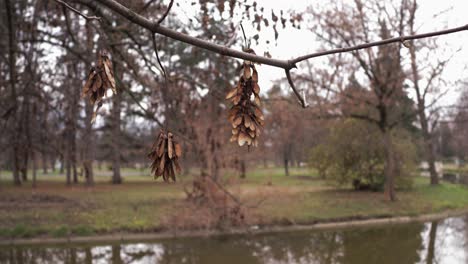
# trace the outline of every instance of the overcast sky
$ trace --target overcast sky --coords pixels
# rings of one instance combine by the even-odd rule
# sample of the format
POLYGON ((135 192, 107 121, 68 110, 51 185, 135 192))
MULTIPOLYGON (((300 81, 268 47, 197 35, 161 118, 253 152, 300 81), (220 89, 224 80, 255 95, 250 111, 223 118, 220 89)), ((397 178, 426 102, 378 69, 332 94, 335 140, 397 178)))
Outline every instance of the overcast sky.
MULTIPOLYGON (((440 30, 451 27, 456 27, 468 24, 468 0, 448 0, 444 1, 436 0, 420 0, 416 24, 421 26, 417 32, 420 33, 431 31, 440 30), (435 20, 433 16, 440 14, 435 20)), ((317 46, 313 45, 315 38, 314 34, 306 29, 299 30, 292 28, 280 31, 278 42, 271 41, 268 45, 262 40, 259 45, 254 47, 258 55, 268 50, 274 58, 289 59, 301 55, 314 52, 318 50, 317 46)), ((457 55, 453 58, 444 73, 443 78, 450 81, 460 80, 464 76, 468 76, 468 71, 465 69, 468 64, 468 47, 462 47, 468 43, 468 32, 463 32, 450 35, 438 37, 440 42, 438 42, 443 44, 447 51, 444 55, 439 52, 434 52, 434 59, 438 58, 443 59, 449 54, 461 48, 457 55)), ((265 14, 270 14, 269 9, 277 10, 285 10, 303 11, 309 6, 313 4, 322 3, 320 1, 296 0, 257 0, 258 5, 265 8, 265 14)), ((259 70, 261 88, 266 88, 270 87, 273 80, 284 76, 284 70, 268 66, 261 66, 259 70)), ((179 0, 180 6, 174 8, 172 12, 180 18, 182 16, 188 17, 192 12, 196 12, 190 4, 193 0, 179 0)), ((452 92, 445 97, 442 104, 453 104, 457 97, 456 89, 452 89, 452 92)), ((273 40, 273 33, 271 28, 264 30, 262 28, 261 38, 273 40)), ((246 30, 246 34, 252 36, 258 32, 251 28, 249 21, 242 22, 246 30)), ((310 62, 314 63, 314 59, 310 62)))

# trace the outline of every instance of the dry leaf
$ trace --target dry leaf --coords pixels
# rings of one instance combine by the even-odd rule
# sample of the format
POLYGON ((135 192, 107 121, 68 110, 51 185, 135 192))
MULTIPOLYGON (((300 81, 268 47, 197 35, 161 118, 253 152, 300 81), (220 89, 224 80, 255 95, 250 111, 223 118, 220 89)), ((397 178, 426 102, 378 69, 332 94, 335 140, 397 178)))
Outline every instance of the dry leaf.
MULTIPOLYGON (((87 97, 93 106, 96 102, 100 104, 105 94, 107 89, 112 89, 115 95, 116 91, 117 93, 114 76, 112 70, 112 63, 109 58, 105 50, 101 50, 99 54, 98 61, 96 67, 92 67, 89 73, 86 81, 83 87, 82 92, 82 96, 83 98, 87 97)), ((100 107, 99 105, 93 113, 92 123, 96 119, 97 113, 100 107)))
POLYGON ((260 134, 260 130, 264 123, 264 117, 260 108, 261 104, 260 93, 260 88, 258 84, 258 73, 254 64, 246 61, 244 61, 240 78, 235 88, 229 91, 225 98, 230 101, 231 101, 233 105, 230 109, 228 115, 228 119, 232 126, 232 135, 230 141, 232 142, 236 142, 241 146, 245 145, 252 146, 258 145, 258 141, 257 139, 260 134))
POLYGON ((158 136, 156 142, 152 146, 151 150, 148 156, 152 161, 151 166, 151 173, 154 174, 155 179, 162 176, 164 181, 176 181, 175 172, 176 170, 179 174, 181 170, 178 159, 182 154, 182 149, 180 145, 176 142, 172 133, 166 133, 161 130, 158 136))

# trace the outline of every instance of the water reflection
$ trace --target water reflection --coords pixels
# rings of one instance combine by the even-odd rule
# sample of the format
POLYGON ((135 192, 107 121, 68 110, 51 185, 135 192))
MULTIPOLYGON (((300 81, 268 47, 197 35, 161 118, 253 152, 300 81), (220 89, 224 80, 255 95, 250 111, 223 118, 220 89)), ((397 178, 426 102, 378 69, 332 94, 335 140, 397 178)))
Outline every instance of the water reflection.
POLYGON ((377 263, 381 264, 390 263, 468 263, 468 217, 452 218, 437 222, 344 230, 315 232, 295 232, 265 235, 222 238, 199 238, 164 240, 146 243, 96 245, 79 245, 35 247, 0 247, 0 263, 7 263, 192 263, 352 263, 377 263))

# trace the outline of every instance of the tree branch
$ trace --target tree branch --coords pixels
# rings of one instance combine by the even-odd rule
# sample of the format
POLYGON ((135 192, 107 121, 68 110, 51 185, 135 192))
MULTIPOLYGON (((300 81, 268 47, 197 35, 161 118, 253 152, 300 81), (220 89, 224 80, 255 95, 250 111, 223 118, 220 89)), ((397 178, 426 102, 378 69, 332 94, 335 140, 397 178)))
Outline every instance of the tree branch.
POLYGON ((159 56, 156 42, 155 35, 154 33, 151 33, 152 37, 153 48, 156 55, 157 60, 162 72, 165 79, 167 80, 167 76, 166 73, 164 66, 163 66, 159 56))
MULTIPOLYGON (((296 67, 296 63, 313 58, 340 53, 355 51, 372 47, 385 45, 398 42, 402 43, 406 41, 432 37, 454 33, 468 30, 468 24, 464 26, 433 32, 404 36, 395 37, 348 47, 313 53, 298 57, 291 60, 287 60, 275 59, 257 55, 250 53, 237 50, 231 48, 194 37, 188 35, 168 28, 160 25, 162 21, 167 15, 173 3, 172 0, 166 12, 161 18, 154 22, 137 13, 114 0, 96 0, 100 3, 134 23, 149 30, 153 33, 157 33, 173 39, 226 56, 246 60, 271 66, 285 69, 286 75, 293 91, 300 101, 302 106, 306 106, 304 100, 295 88, 290 75, 290 70, 296 67)), ((65 5, 87 19, 92 19, 67 5, 65 5)), ((94 1, 88 0, 76 0, 84 4, 88 4, 94 1)), ((63 4, 62 0, 54 0, 63 4)))
POLYGON ((161 18, 159 18, 156 22, 157 25, 161 24, 165 18, 166 18, 170 11, 173 5, 174 1, 175 0, 171 0, 171 1, 166 11, 161 18))
POLYGON ((298 99, 299 99, 300 103, 303 108, 307 108, 308 106, 305 101, 305 98, 302 97, 297 90, 294 84, 290 74, 290 69, 285 69, 286 76, 289 84, 291 88, 295 94, 298 99))
POLYGON ((53 0, 56 2, 61 4, 65 7, 77 14, 81 16, 87 20, 100 20, 100 17, 94 16, 88 16, 82 13, 78 10, 74 8, 65 2, 61 0, 53 0))
POLYGON ((380 46, 389 44, 399 42, 403 43, 405 41, 418 39, 427 38, 455 33, 468 30, 468 23, 466 25, 454 28, 444 30, 412 35, 396 37, 385 39, 379 41, 371 42, 349 47, 345 48, 339 48, 326 51, 319 52, 313 53, 295 58, 291 62, 294 64, 306 60, 313 58, 335 54, 342 53, 364 49, 376 46, 380 46))

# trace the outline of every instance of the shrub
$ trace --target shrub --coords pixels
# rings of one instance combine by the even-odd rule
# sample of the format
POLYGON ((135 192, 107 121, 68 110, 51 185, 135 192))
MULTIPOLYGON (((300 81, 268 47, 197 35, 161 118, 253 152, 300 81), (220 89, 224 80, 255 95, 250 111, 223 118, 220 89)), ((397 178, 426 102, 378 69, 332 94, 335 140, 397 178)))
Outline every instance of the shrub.
MULTIPOLYGON (((382 190, 384 185, 384 175, 385 149, 382 132, 375 126, 363 121, 348 119, 343 121, 338 121, 332 124, 329 133, 324 142, 311 150, 310 159, 310 164, 319 171, 320 176, 326 179, 331 183, 339 186, 348 185, 352 185, 355 190, 382 190)), ((416 148, 412 142, 409 133, 401 129, 396 129, 392 135, 394 145, 396 184, 397 188, 406 188, 411 187, 412 182, 409 176, 415 167, 416 148)))

